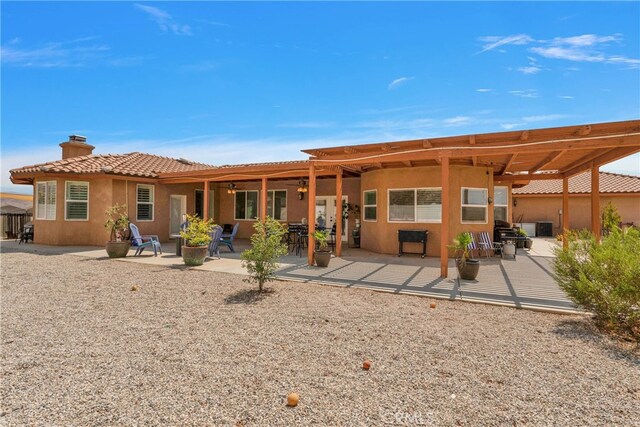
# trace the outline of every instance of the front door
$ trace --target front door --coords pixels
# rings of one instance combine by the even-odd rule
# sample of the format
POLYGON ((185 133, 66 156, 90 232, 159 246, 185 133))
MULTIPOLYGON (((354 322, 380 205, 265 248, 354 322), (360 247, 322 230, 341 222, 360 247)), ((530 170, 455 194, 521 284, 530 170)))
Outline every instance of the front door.
POLYGON ((170 195, 170 234, 174 235, 179 234, 180 230, 180 226, 184 220, 187 210, 187 195, 170 195))
MULTIPOLYGON (((319 226, 324 226, 327 230, 331 230, 336 220, 341 217, 341 210, 336 205, 336 196, 316 196, 316 224, 319 226)), ((348 221, 344 221, 343 226, 343 231, 342 240, 347 242, 347 235, 348 237, 347 229, 348 221)), ((343 203, 347 203, 348 198, 345 194, 342 198, 343 203)))

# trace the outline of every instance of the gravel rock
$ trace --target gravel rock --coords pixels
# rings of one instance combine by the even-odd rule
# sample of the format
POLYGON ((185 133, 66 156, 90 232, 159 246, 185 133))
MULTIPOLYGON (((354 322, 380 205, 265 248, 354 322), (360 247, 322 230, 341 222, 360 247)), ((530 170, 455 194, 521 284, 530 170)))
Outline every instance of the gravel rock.
POLYGON ((317 425, 329 426, 388 425, 640 425, 640 361, 637 353, 595 333, 585 317, 557 315, 486 305, 438 300, 437 310, 430 309, 429 298, 279 281, 270 285, 271 292, 259 294, 235 275, 84 258, 70 255, 40 255, 2 251, 1 316, 2 368, 0 425, 204 425, 259 426, 317 425), (285 406, 288 393, 299 393, 300 403, 294 408, 285 406), (361 369, 365 359, 372 360, 370 371, 361 369))

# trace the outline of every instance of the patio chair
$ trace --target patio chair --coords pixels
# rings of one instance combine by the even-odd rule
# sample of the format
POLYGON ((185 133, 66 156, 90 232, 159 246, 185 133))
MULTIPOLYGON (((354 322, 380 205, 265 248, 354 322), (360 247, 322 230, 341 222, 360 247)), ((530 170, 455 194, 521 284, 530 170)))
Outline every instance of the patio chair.
POLYGON ((32 223, 28 223, 24 225, 23 229, 24 230, 19 233, 18 234, 19 243, 20 245, 23 241, 26 245, 30 239, 31 240, 33 244, 34 236, 34 226, 32 223))
POLYGON ((233 242, 238 230, 240 224, 236 223, 233 228, 231 234, 224 234, 221 236, 220 243, 225 245, 229 248, 231 252, 235 253, 235 250, 233 246, 233 242))
POLYGON ((145 248, 150 247, 154 250, 154 256, 158 256, 157 255, 159 251, 162 255, 162 250, 158 235, 141 235, 138 228, 134 223, 130 223, 131 237, 131 243, 133 247, 137 247, 134 256, 138 256, 143 252, 145 248))
POLYGON ((221 240, 223 229, 220 225, 213 228, 210 234, 212 240, 209 245, 209 256, 212 257, 217 254, 218 259, 221 259, 220 254, 219 248, 221 240))
POLYGON ((479 257, 480 255, 480 250, 481 250, 475 235, 471 232, 467 232, 471 238, 471 242, 468 244, 467 248, 472 257, 474 253, 475 250, 479 257))
POLYGON ((501 242, 493 242, 490 237, 488 232, 478 232, 478 242, 480 249, 487 253, 487 259, 490 252, 493 256, 498 251, 503 258, 503 253, 502 249, 503 245, 501 242))

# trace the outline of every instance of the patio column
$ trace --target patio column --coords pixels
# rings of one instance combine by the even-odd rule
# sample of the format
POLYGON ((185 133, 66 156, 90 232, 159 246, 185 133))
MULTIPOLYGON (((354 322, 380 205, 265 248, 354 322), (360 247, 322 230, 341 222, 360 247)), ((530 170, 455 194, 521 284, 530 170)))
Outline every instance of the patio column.
POLYGON ((203 196, 203 219, 208 219, 210 215, 209 210, 209 196, 210 190, 209 181, 205 179, 204 183, 203 196))
POLYGON ((260 219, 263 223, 265 221, 267 213, 267 197, 268 193, 267 186, 267 179, 266 177, 262 177, 262 189, 261 194, 260 215, 260 219))
POLYGON ((343 172, 341 167, 338 166, 336 176, 336 230, 336 256, 340 257, 342 252, 342 242, 343 220, 342 198, 343 188, 342 172, 343 172))
POLYGON ((448 275, 448 255, 449 233, 449 216, 450 212, 449 181, 449 157, 441 157, 441 185, 442 189, 441 196, 441 233, 440 250, 441 272, 441 277, 446 278, 448 275))
POLYGON ((601 234, 600 215, 599 185, 599 168, 596 164, 592 164, 591 173, 591 225, 592 231, 595 237, 597 242, 599 242, 601 234))
POLYGON ((568 242, 566 234, 565 234, 568 229, 569 231, 569 178, 564 176, 563 181, 563 188, 562 211, 562 224, 563 244, 563 248, 566 249, 568 248, 568 242))
POLYGON ((315 232, 315 224, 316 220, 315 216, 316 196, 316 182, 315 165, 311 162, 309 166, 308 207, 308 265, 313 265, 314 261, 314 254, 315 242, 312 234, 315 232))

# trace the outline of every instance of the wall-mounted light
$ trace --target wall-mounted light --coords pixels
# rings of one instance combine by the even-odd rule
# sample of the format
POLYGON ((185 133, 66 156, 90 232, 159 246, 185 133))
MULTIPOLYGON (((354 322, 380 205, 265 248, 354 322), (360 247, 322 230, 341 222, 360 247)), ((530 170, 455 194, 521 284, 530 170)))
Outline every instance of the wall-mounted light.
POLYGON ((488 204, 492 204, 493 203, 493 199, 490 195, 488 198, 488 204))
POLYGON ((229 183, 227 193, 230 194, 236 194, 236 185, 233 183, 229 183))
POLYGON ((513 206, 516 207, 517 205, 517 199, 514 198, 513 201, 513 206))
POLYGON ((300 179, 299 182, 299 186, 297 189, 299 201, 304 199, 304 195, 308 190, 308 188, 304 179, 300 179))

